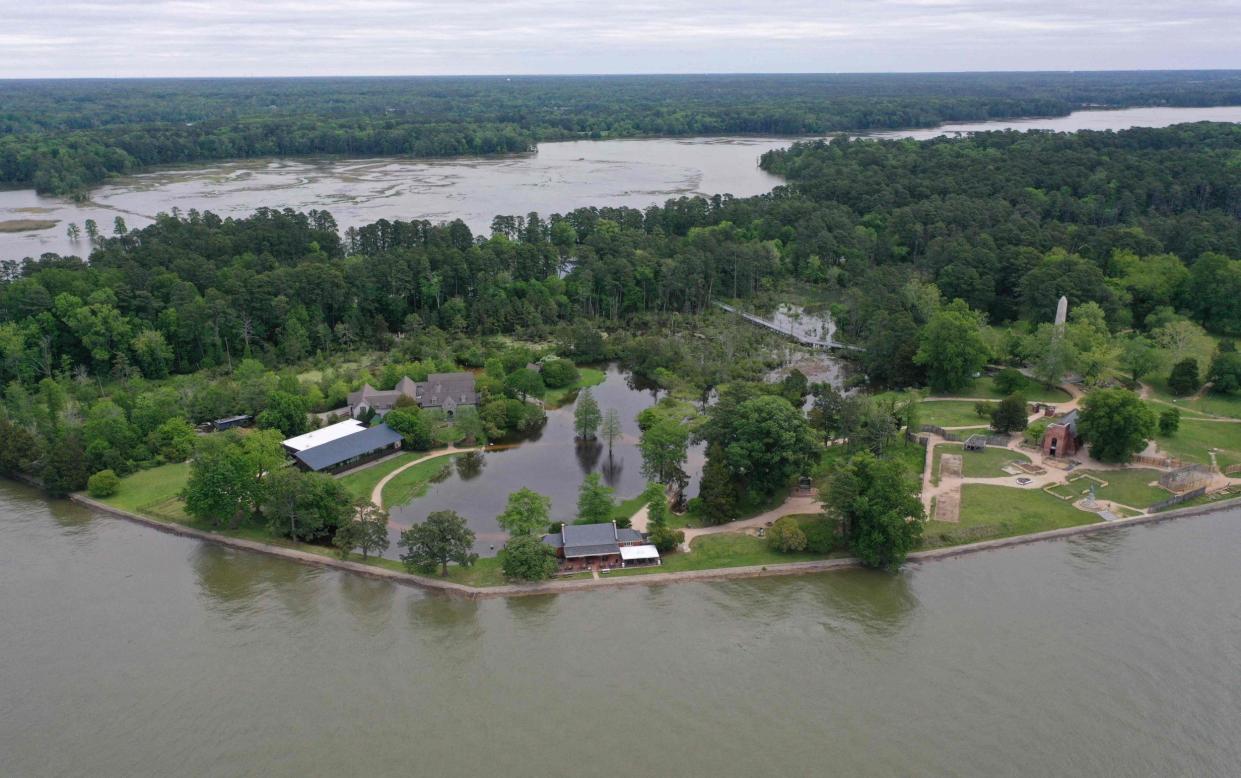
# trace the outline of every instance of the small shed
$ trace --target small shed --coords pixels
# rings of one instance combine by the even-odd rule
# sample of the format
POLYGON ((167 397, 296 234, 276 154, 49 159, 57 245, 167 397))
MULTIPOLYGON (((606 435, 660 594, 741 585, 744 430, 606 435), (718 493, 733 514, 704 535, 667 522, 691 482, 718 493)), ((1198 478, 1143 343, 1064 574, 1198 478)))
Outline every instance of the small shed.
POLYGON ((976 434, 970 436, 964 443, 964 450, 975 452, 982 451, 986 448, 988 440, 987 436, 976 434))
POLYGON ((252 417, 248 415, 238 415, 230 417, 214 420, 211 425, 215 431, 221 431, 237 427, 242 427, 247 426, 252 422, 252 417))

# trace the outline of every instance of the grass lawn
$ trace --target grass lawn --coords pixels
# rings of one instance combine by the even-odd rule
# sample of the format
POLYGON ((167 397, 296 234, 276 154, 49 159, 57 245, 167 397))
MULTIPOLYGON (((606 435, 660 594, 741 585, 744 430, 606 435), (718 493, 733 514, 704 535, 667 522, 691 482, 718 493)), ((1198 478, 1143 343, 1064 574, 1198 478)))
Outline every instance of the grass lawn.
POLYGON ((1188 461, 1204 464, 1211 464, 1208 449, 1220 449, 1217 453, 1217 462, 1221 468, 1241 461, 1241 423, 1221 422, 1187 418, 1182 418, 1178 431, 1170 436, 1156 435, 1160 450, 1188 461))
POLYGON ((1096 495, 1099 499, 1113 501, 1132 507, 1143 508, 1172 496, 1171 492, 1156 486, 1148 485, 1158 479, 1160 471, 1152 469, 1129 469, 1118 471, 1100 471, 1076 470, 1068 476, 1072 480, 1069 485, 1069 490, 1077 494, 1089 489, 1092 480, 1080 477, 1088 474, 1107 482, 1109 486, 1096 488, 1096 495))
POLYGON ((640 510, 644 503, 641 493, 639 495, 616 504, 613 510, 613 518, 618 520, 623 519, 629 519, 640 510))
POLYGON ((385 476, 397 468, 426 454, 426 452, 408 452, 401 453, 390 459, 364 468, 341 477, 339 481, 346 487, 355 498, 369 498, 376 484, 385 476))
POLYGON ((404 505, 425 494, 430 484, 450 474, 454 462, 460 454, 436 458, 415 465, 400 473, 385 485, 382 496, 385 508, 389 508, 404 505))
POLYGON ((583 388, 596 386, 604 382, 606 375, 603 370, 587 367, 578 367, 579 379, 569 386, 556 389, 547 389, 544 393, 542 398, 546 408, 551 409, 557 408, 564 404, 571 396, 575 396, 578 391, 583 388))
POLYGON ((1078 510, 1067 501, 1060 500, 1039 490, 1029 490, 982 484, 965 484, 962 489, 960 524, 930 521, 925 524, 923 536, 923 548, 933 548, 1033 533, 1048 530, 1099 522, 1097 515, 1078 510))
MULTIPOLYGON (((1161 377, 1144 381, 1152 390, 1152 398, 1171 404, 1181 409, 1183 414, 1209 414, 1233 418, 1241 418, 1241 394, 1225 395, 1208 393, 1198 399, 1191 400, 1184 397, 1177 397, 1168 389, 1165 378, 1161 377)), ((1168 406, 1161 403, 1154 403, 1156 412, 1168 406)))
POLYGON ((938 484, 940 469, 941 457, 944 453, 962 455, 962 476, 970 478, 996 478, 1010 475, 1001 469, 1004 465, 1014 461, 1030 462, 1029 457, 1021 453, 1007 449, 995 447, 987 447, 984 451, 966 452, 962 444, 947 443, 935 446, 934 482, 938 484))
POLYGON ((919 406, 919 423, 945 427, 987 426, 989 419, 979 416, 975 413, 973 401, 942 400, 922 401, 919 406))
MULTIPOLYGON (((802 561, 807 561, 848 555, 842 547, 825 554, 816 554, 807 552, 783 553, 771 550, 766 539, 738 533, 723 533, 714 535, 707 535, 693 539, 690 553, 673 553, 664 556, 662 566, 609 572, 606 576, 623 575, 636 575, 665 572, 676 572, 744 566, 771 565, 802 561)), ((798 522, 804 526, 810 522, 827 520, 820 515, 795 515, 798 522)))
POLYGON ((118 508, 137 513, 144 513, 146 509, 176 499, 188 480, 189 470, 189 463, 176 463, 140 471, 120 479, 120 487, 116 494, 101 501, 118 508))
MULTIPOLYGON (((1058 387, 1044 385, 1030 378, 1020 392, 1027 401, 1056 403, 1065 402, 1071 399, 1068 393, 1058 387)), ((995 388, 993 376, 982 376, 971 384, 960 391, 938 396, 948 396, 978 398, 984 398, 998 400, 1006 396, 995 388)))

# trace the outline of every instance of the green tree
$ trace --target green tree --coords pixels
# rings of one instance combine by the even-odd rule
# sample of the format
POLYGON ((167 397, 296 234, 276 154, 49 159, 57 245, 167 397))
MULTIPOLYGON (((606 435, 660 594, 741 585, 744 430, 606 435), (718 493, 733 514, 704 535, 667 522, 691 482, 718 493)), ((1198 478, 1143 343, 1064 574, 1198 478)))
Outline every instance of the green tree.
POLYGON ((287 438, 303 434, 309 430, 308 409, 304 398, 282 391, 276 391, 269 396, 265 409, 255 418, 256 425, 262 429, 277 429, 287 438))
POLYGON ((856 455, 830 479, 825 505, 842 521, 853 552, 865 565, 885 569, 899 567, 909 552, 920 543, 925 512, 918 494, 918 484, 910 478, 901 461, 878 459, 866 451, 856 455))
POLYGON ((1019 394, 1012 394, 1000 401, 995 407, 991 414, 991 428, 998 433, 1003 434, 1022 431, 1026 428, 1028 419, 1026 399, 1019 394))
POLYGON ((593 472, 587 475, 580 486, 577 505, 577 511, 579 518, 579 523, 605 523, 611 521, 614 508, 613 496, 613 489, 603 484, 599 473, 593 472))
POLYGON ((531 396, 541 397, 545 389, 542 378, 538 372, 525 368, 521 368, 509 374, 504 380, 505 387, 514 395, 524 401, 531 396))
POLYGON ((579 394, 574 409, 574 424, 576 437, 583 439, 594 439, 602 419, 599 406, 589 388, 584 388, 579 394))
POLYGON ((499 553, 501 568, 505 576, 510 579, 526 581, 536 581, 545 580, 555 575, 559 566, 554 549, 537 536, 531 535, 518 535, 509 539, 499 553))
POLYGON ((242 435, 235 430, 202 437, 197 442, 184 495, 187 514, 218 525, 260 510, 264 478, 283 464, 284 454, 279 431, 261 430, 242 435))
POLYGON ((385 415, 384 420, 387 425, 403 436, 404 444, 411 449, 421 451, 429 450, 434 444, 433 431, 430 419, 416 407, 412 406, 394 408, 385 415))
POLYGON ((89 474, 87 467, 85 449, 81 435, 75 430, 51 437, 48 443, 45 457, 39 468, 44 487, 51 496, 63 496, 86 487, 89 474))
POLYGON ((689 430, 676 419, 661 415, 653 424, 642 431, 639 447, 642 458, 642 472, 646 478, 665 484, 670 483, 677 478, 687 457, 689 430))
POLYGON ((261 500, 262 510, 272 533, 307 542, 321 542, 332 538, 341 526, 353 520, 354 508, 349 492, 339 481, 326 474, 302 472, 293 468, 282 468, 267 475, 261 500))
POLYGON ((785 516, 776 520, 767 532, 768 544, 776 551, 784 553, 802 552, 807 546, 807 537, 795 519, 791 516, 785 516))
POLYGON ((1191 357, 1187 357, 1174 365, 1168 379, 1168 387, 1176 396, 1187 396, 1196 393, 1202 384, 1197 360, 1191 357))
POLYGON ((1241 354, 1233 350, 1225 350, 1221 347, 1212 360, 1209 371, 1208 378, 1211 384, 1210 388, 1213 393, 1226 394, 1234 394, 1241 389, 1241 354))
POLYGON ((932 389, 943 392, 956 392, 968 386, 986 363, 989 353, 982 331, 984 322, 982 315, 970 309, 964 301, 957 299, 933 315, 921 332, 918 349, 913 361, 926 369, 932 389))
POLYGON ((150 379, 162 379, 167 377, 173 360, 173 351, 160 331, 152 329, 147 329, 138 333, 133 340, 131 346, 138 366, 144 376, 150 379))
POLYGON ((1173 408, 1166 408, 1160 412, 1158 423, 1159 433, 1164 436, 1170 436, 1175 434, 1179 429, 1180 417, 1180 413, 1179 409, 1173 408))
POLYGON ((545 386, 552 388, 561 388, 569 386, 579 379, 579 372, 572 361, 565 359, 549 359, 544 361, 541 373, 545 386))
POLYGON ((733 473, 743 475, 749 487, 763 494, 770 494, 786 484, 794 477, 808 472, 819 450, 813 434, 801 413, 783 398, 775 396, 763 396, 745 401, 738 406, 733 424, 734 438, 725 448, 728 464, 733 473))
POLYGON ((512 536, 531 535, 544 531, 549 526, 551 498, 524 487, 508 495, 506 509, 496 518, 499 526, 512 536))
POLYGON ((193 450, 196 438, 196 434, 194 429, 185 418, 177 416, 166 420, 148 434, 148 445, 167 462, 182 462, 188 459, 193 450))
POLYGON ((355 548, 361 549, 364 562, 371 553, 382 554, 390 545, 388 530, 389 516, 383 509, 368 501, 362 501, 357 504, 357 511, 353 520, 345 522, 339 526, 333 538, 333 543, 339 550, 343 559, 355 548))
POLYGON ((993 383, 997 391, 1003 395, 1019 394, 1025 390, 1028 380, 1020 371, 1012 367, 1008 367, 998 372, 993 379, 993 383))
POLYGON ((1128 373, 1135 384, 1147 375, 1153 372, 1159 367, 1161 360, 1159 353, 1149 339, 1141 336, 1134 336, 1125 340, 1120 352, 1118 360, 1120 367, 1128 373))
POLYGON ((1082 400, 1079 416, 1078 431, 1082 438, 1089 443, 1091 455, 1103 462, 1123 462, 1146 447, 1148 440, 1154 435, 1156 427, 1155 413, 1134 393, 1121 389, 1101 389, 1090 393, 1082 400))
POLYGON ((453 511, 437 511, 430 514, 424 522, 415 524, 400 534, 398 546, 406 550, 399 557, 409 571, 420 570, 425 573, 433 573, 438 566, 441 576, 447 576, 449 563, 454 562, 463 567, 472 566, 479 556, 472 551, 475 540, 475 533, 469 529, 464 518, 453 511))
POLYGON ((108 497, 116 494, 120 486, 120 478, 111 470, 105 469, 90 476, 87 482, 87 490, 90 496, 96 498, 108 497))
POLYGON ((708 445, 706 460, 699 486, 698 502, 704 519, 709 523, 715 525, 726 523, 737 517, 741 496, 739 483, 729 470, 726 453, 720 444, 716 443, 708 445))
POLYGON ((615 442, 621 438, 623 433, 619 412, 615 409, 609 408, 604 413, 601 428, 601 435, 608 447, 609 453, 611 453, 615 442))

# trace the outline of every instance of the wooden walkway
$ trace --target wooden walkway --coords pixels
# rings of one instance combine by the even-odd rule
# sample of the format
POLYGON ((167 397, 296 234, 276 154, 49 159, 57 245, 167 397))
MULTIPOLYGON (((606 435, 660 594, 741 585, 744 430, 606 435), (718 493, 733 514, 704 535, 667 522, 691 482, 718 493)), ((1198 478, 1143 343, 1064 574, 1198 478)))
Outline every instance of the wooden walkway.
POLYGON ((823 349, 838 349, 854 351, 863 351, 861 347, 854 345, 842 343, 833 339, 826 340, 806 337, 784 330, 773 323, 753 314, 747 313, 720 301, 715 301, 714 304, 721 309, 740 316, 744 319, 757 325, 762 326, 809 347, 823 349))

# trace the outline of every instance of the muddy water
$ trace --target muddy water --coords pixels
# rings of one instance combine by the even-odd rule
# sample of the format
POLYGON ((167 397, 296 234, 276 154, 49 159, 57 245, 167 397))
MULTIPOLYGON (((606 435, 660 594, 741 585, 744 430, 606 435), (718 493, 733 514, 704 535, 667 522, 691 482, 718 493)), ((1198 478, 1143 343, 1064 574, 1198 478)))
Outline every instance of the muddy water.
POLYGON ((852 571, 803 577, 613 590, 513 600, 462 601, 165 535, 61 502, 50 503, 31 490, 0 480, 0 775, 27 776, 581 775, 591 771, 637 776, 850 775, 1014 776, 1019 775, 1232 776, 1241 760, 1236 713, 1241 709, 1241 515, 1235 512, 926 564, 893 576, 852 571))
MULTIPOLYGON (((633 379, 615 365, 609 365, 604 383, 591 390, 602 411, 617 409, 622 424, 623 438, 615 443, 610 453, 602 441, 581 441, 574 439, 574 402, 547 412, 547 423, 538 435, 513 447, 457 459, 453 466, 446 468, 447 477, 429 486, 426 494, 390 511, 395 525, 406 525, 424 520, 429 513, 439 510, 454 510, 467 519, 477 538, 477 552, 492 556, 503 543, 505 537, 494 518, 504 510, 508 494, 525 486, 552 498, 551 517, 570 522, 575 518, 578 489, 587 473, 600 472, 604 483, 615 489, 615 499, 623 500, 640 495, 647 481, 642 477, 637 414, 657 401, 655 393, 634 384, 633 379)), ((691 478, 686 494, 694 497, 705 456, 702 445, 691 446, 685 469, 691 478)), ((396 555, 395 545, 388 554, 396 555)))
MULTIPOLYGON (((93 219, 110 235, 115 217, 121 216, 129 228, 144 226, 159 212, 209 210, 224 216, 243 216, 258 208, 329 209, 343 229, 385 219, 465 220, 474 230, 487 231, 495 214, 560 213, 585 205, 643 207, 682 195, 728 193, 744 197, 768 191, 781 181, 757 168, 762 152, 789 145, 790 138, 712 138, 619 140, 542 143, 533 154, 485 159, 414 160, 403 158, 359 159, 268 159, 190 166, 122 177, 92 191, 92 200, 84 204, 38 196, 31 190, 0 191, 0 221, 23 219, 58 220, 56 227, 32 232, 0 233, 0 261, 51 252, 85 255, 90 249, 84 238, 74 243, 64 234, 68 224, 93 219)), ((1143 108, 1114 111, 1079 111, 1064 117, 945 125, 938 128, 877 133, 879 137, 927 138, 945 134, 994 129, 1111 130, 1195 121, 1241 121, 1241 107, 1143 108)))

